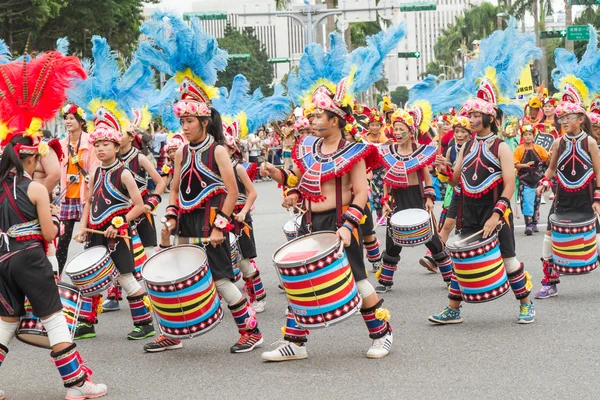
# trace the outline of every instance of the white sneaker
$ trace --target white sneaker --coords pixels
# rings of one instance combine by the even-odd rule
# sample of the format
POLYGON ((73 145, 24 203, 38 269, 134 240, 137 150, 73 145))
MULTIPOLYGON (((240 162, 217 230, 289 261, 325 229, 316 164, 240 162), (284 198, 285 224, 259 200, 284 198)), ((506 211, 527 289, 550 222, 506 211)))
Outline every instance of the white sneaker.
POLYGON ((368 351, 366 357, 369 358, 382 358, 388 355, 391 349, 391 346, 393 342, 393 334, 390 332, 383 337, 379 339, 374 339, 372 345, 368 351))
POLYGON ((93 399, 101 397, 107 394, 107 386, 103 384, 95 384, 86 380, 83 385, 79 387, 75 386, 67 389, 66 400, 76 400, 93 399))
POLYGON ((281 339, 274 344, 280 344, 276 349, 262 353, 263 360, 268 361, 276 361, 274 362, 282 361, 302 359, 307 359, 307 354, 306 345, 299 346, 294 343, 281 339))
POLYGON ((261 300, 259 301, 255 301, 251 303, 252 309, 253 307, 256 312, 256 313, 260 313, 264 311, 265 310, 266 302, 265 300, 261 300))

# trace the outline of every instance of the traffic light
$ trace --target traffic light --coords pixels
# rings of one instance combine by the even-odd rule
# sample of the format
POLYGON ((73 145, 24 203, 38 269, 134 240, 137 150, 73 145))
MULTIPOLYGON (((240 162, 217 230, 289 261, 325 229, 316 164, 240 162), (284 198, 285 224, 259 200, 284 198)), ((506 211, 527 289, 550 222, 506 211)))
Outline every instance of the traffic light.
POLYGON ((437 7, 437 3, 434 1, 428 1, 424 2, 404 3, 400 3, 400 11, 404 12, 423 11, 427 11, 431 10, 435 11, 437 7))
POLYGON ((398 58, 420 58, 421 53, 418 51, 414 51, 416 52, 399 52, 398 54, 398 58))
POLYGON ((555 30, 551 31, 541 31, 540 34, 540 38, 563 38, 567 35, 567 31, 565 30, 555 30))

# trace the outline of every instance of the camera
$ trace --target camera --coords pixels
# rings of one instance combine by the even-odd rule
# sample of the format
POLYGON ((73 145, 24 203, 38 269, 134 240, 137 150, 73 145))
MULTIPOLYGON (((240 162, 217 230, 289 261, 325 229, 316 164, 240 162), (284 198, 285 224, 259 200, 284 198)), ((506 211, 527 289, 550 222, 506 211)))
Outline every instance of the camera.
POLYGON ((80 174, 67 174, 67 181, 71 183, 79 183, 80 176, 78 175, 80 174))

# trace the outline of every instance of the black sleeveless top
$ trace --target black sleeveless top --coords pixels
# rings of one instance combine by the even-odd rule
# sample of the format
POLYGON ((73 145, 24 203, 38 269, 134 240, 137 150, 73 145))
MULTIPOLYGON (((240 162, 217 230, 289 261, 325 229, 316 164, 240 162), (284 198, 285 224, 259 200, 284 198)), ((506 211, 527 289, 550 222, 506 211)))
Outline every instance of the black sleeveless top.
POLYGON ((476 137, 470 140, 465 144, 465 148, 461 173, 461 186, 462 192, 466 197, 473 198, 486 198, 492 195, 494 189, 503 184, 503 177, 498 152, 500 141, 492 132, 489 136, 482 138, 476 137))
POLYGON ((132 207, 130 198, 126 188, 122 183, 121 176, 126 167, 121 161, 117 160, 109 166, 101 166, 96 170, 94 178, 94 186, 88 223, 88 227, 102 230, 108 227, 114 217, 127 214, 132 207))
POLYGON ((142 168, 140 164, 138 155, 140 154, 138 149, 133 146, 129 152, 121 156, 123 162, 126 167, 132 174, 142 197, 144 198, 148 193, 148 173, 142 168))

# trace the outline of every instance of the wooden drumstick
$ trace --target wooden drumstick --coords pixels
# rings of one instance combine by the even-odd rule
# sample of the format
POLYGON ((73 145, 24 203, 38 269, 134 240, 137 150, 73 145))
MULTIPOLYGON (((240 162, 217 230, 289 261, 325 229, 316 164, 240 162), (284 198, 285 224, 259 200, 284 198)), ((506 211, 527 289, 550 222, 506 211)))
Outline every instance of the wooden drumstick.
POLYGON ((295 209, 303 215, 307 212, 306 210, 302 210, 299 206, 295 205, 294 204, 294 209, 295 209))
POLYGON ((376 228, 380 226, 381 226, 381 222, 387 217, 388 213, 386 210, 385 214, 384 212, 381 217, 376 219, 375 229, 376 228))
POLYGON ((172 225, 171 224, 166 217, 162 217, 161 219, 161 223, 168 229, 170 229, 172 225))
POLYGON ((338 250, 335 255, 335 258, 338 259, 342 258, 344 254, 344 246, 345 248, 343 241, 340 240, 340 244, 338 250))
MULTIPOLYGON (((97 234, 104 235, 105 232, 103 231, 86 228, 82 229, 86 232, 91 233, 97 234)), ((118 238, 131 239, 131 237, 130 236, 120 235, 115 236, 118 238)))
POLYGON ((598 222, 600 223, 600 214, 596 213, 595 213, 597 217, 598 222))
MULTIPOLYGON (((455 245, 457 245, 472 239, 477 236, 483 232, 483 229, 482 229, 477 232, 467 237, 456 242, 455 245)), ((496 228, 503 223, 500 220, 496 226, 496 228)))
MULTIPOLYGON (((237 221, 240 222, 247 228, 251 231, 252 231, 252 227, 251 227, 244 221, 237 221)), ((232 214, 234 215, 232 216, 237 217, 237 214, 235 213, 232 214)))

